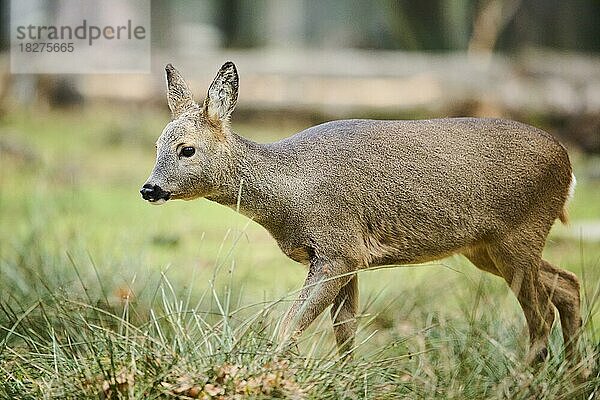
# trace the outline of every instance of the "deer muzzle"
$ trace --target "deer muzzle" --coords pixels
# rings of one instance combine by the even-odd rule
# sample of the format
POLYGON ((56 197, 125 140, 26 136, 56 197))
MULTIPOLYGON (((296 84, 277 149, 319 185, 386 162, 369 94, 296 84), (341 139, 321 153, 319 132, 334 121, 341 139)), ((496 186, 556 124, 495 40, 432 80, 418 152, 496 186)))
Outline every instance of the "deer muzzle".
POLYGON ((147 183, 143 185, 140 191, 143 199, 148 201, 153 204, 162 204, 171 198, 171 193, 162 189, 159 185, 152 185, 147 183))

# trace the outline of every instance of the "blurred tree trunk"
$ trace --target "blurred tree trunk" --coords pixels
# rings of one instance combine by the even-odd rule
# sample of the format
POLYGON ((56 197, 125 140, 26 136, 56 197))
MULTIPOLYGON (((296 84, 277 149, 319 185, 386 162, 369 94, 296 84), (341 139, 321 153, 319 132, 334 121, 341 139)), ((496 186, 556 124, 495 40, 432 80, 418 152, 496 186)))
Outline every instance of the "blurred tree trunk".
POLYGON ((441 2, 442 14, 443 21, 447 37, 448 48, 453 49, 466 49, 468 46, 471 28, 472 0, 447 0, 441 2))
POLYGON ((9 22, 10 17, 9 0, 0 0, 0 51, 8 50, 10 42, 10 32, 9 28, 10 24, 9 22))
POLYGON ((473 31, 468 48, 469 53, 475 53, 490 57, 503 30, 515 15, 521 4, 521 0, 489 0, 482 4, 474 19, 473 26, 473 31))
POLYGON ((217 23, 218 26, 221 30, 223 37, 223 47, 231 47, 236 44, 237 26, 239 22, 238 18, 239 0, 222 0, 220 3, 220 11, 217 23))
POLYGON ((152 45, 161 48, 167 48, 170 46, 174 45, 172 35, 174 30, 172 24, 172 3, 164 0, 151 0, 151 22, 152 36, 151 34, 152 45))

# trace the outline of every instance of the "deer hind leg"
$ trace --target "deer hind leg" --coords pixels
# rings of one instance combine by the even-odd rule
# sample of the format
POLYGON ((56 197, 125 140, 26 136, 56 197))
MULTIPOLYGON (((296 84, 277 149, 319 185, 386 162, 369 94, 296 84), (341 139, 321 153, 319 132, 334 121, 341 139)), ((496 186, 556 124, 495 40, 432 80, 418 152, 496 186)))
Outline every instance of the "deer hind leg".
POLYGON ((279 334, 280 340, 283 346, 290 341, 295 341, 306 328, 330 305, 336 300, 342 288, 349 284, 353 277, 345 274, 350 272, 345 263, 324 261, 315 261, 311 265, 303 287, 297 299, 292 305, 284 318, 279 334))
POLYGON ((572 361, 576 361, 576 346, 582 323, 580 311, 580 286, 578 278, 571 272, 557 268, 543 259, 540 264, 541 268, 541 279, 544 286, 551 297, 553 303, 559 312, 565 346, 566 358, 572 361))
POLYGON ((501 243, 488 247, 488 253, 497 269, 515 294, 523 310, 528 326, 530 339, 529 362, 536 362, 543 361, 547 356, 547 345, 549 333, 554 320, 554 311, 548 294, 540 276, 541 252, 532 251, 531 247, 536 248, 535 244, 518 238, 507 238, 501 243))
POLYGON ((355 274, 346 285, 342 287, 338 294, 335 298, 331 310, 331 316, 337 345, 340 356, 346 356, 351 357, 350 353, 353 347, 355 334, 357 327, 356 315, 358 306, 358 278, 355 274))

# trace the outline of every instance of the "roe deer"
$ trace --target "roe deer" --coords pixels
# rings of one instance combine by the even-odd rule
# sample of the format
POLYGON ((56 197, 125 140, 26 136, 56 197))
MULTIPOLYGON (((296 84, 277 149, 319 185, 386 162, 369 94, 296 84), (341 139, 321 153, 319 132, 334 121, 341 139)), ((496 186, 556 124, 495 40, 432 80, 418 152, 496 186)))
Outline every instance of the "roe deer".
POLYGON ((553 304, 559 311, 567 354, 572 360, 581 324, 578 278, 572 273, 558 268, 541 258, 547 235, 556 218, 566 223, 566 203, 574 188, 575 181, 566 149, 548 133, 522 123, 499 119, 459 118, 410 121, 340 120, 317 125, 273 144, 259 144, 234 134, 228 122, 238 99, 238 76, 234 63, 226 62, 218 72, 203 103, 198 104, 178 71, 170 64, 166 66, 167 97, 172 117, 157 141, 157 163, 141 191, 143 198, 157 205, 171 199, 189 200, 201 197, 235 208, 241 191, 239 210, 265 227, 288 257, 309 267, 304 287, 284 318, 281 331, 284 339, 293 339, 330 305, 337 347, 343 355, 351 355, 357 323, 355 317, 358 304, 357 271, 373 266, 421 263, 460 253, 467 257, 476 267, 504 278, 514 292, 524 312, 530 335, 529 361, 546 358, 548 335, 554 320, 553 304))

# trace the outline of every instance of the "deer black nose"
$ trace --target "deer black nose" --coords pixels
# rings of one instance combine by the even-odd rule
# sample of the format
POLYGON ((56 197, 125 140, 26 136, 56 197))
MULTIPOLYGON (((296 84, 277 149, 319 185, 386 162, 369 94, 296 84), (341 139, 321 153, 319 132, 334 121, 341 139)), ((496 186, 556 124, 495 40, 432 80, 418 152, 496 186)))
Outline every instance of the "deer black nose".
POLYGON ((140 192, 144 200, 149 200, 147 201, 154 202, 160 200, 168 200, 170 197, 170 192, 164 191, 161 187, 157 185, 152 185, 147 183, 141 188, 140 192))
POLYGON ((145 200, 149 200, 151 196, 151 195, 154 191, 154 186, 149 184, 144 184, 140 192, 142 196, 145 200))

